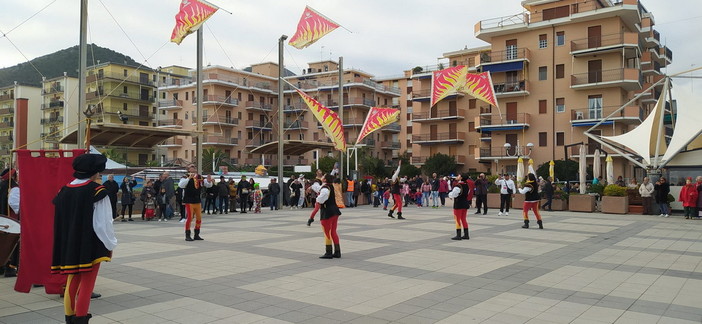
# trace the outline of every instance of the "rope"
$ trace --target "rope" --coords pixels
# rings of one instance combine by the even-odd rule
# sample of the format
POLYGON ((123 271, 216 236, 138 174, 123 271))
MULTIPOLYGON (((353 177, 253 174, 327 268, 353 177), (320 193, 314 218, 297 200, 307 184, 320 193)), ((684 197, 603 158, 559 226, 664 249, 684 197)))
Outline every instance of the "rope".
POLYGON ((58 0, 53 0, 38 11, 27 18, 19 24, 16 26, 12 28, 5 33, 2 33, 2 37, 0 37, 0 38, 5 37, 10 33, 27 22, 40 13, 51 5, 57 1, 58 0))

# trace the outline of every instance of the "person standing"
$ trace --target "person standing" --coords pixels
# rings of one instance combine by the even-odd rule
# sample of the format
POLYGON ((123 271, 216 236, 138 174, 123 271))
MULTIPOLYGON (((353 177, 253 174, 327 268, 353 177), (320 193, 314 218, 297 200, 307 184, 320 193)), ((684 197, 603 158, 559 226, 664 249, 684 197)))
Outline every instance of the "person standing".
POLYGON ((75 158, 72 164, 75 179, 61 189, 53 201, 55 207, 53 251, 50 273, 68 276, 64 293, 64 310, 67 323, 87 323, 91 317, 89 313, 90 300, 101 263, 111 261, 113 251, 118 243, 114 233, 111 205, 106 188, 96 182, 100 172, 105 169, 106 157, 98 154, 84 154, 75 158))
POLYGON ((547 177, 544 181, 543 185, 543 189, 542 192, 546 200, 546 204, 545 202, 541 208, 541 209, 545 210, 552 211, 552 202, 554 191, 551 177, 547 177), (548 209, 546 209, 546 206, 548 206, 548 209))
POLYGON ((454 240, 469 240, 469 233, 467 219, 467 212, 470 207, 473 196, 474 188, 474 182, 470 180, 467 174, 463 175, 459 174, 456 179, 457 181, 451 192, 447 195, 454 200, 453 210, 456 229, 456 236, 451 239, 454 240), (463 229, 464 235, 461 237, 461 229, 463 229))
POLYGON ((155 189, 154 188, 154 181, 150 179, 148 180, 147 180, 143 188, 142 189, 140 196, 140 200, 143 204, 143 206, 141 212, 141 216, 142 220, 145 220, 145 215, 146 207, 145 209, 147 195, 151 193, 151 197, 155 197, 156 193, 155 189))
POLYGON ((697 214, 695 215, 697 219, 700 219, 700 216, 702 216, 702 176, 697 176, 696 179, 696 188, 698 193, 697 208, 697 214))
POLYGON ((161 186, 160 191, 156 196, 155 200, 157 204, 158 214, 158 220, 159 222, 164 221, 168 221, 169 217, 168 218, 167 208, 171 206, 168 205, 168 201, 165 187, 161 186))
MULTIPOLYGON (((184 189, 179 187, 176 190, 176 204, 178 205, 179 209, 180 217, 179 222, 184 222, 186 217, 186 209, 185 205, 183 201, 184 189)), ((183 175, 181 179, 187 179, 187 175, 183 175)))
POLYGON ((639 193, 642 197, 643 215, 652 215, 652 206, 653 200, 652 196, 654 193, 654 186, 650 181, 648 177, 644 177, 642 183, 639 187, 639 193))
POLYGON ((371 188, 372 182, 371 184, 371 179, 367 179, 366 181, 361 181, 361 186, 360 190, 363 195, 365 199, 366 204, 369 205, 372 203, 371 198, 371 188))
POLYGON ((423 206, 428 207, 429 203, 429 199, 431 195, 432 191, 432 187, 429 181, 424 181, 421 186, 422 202, 423 206))
POLYGON ((302 196, 302 185, 299 179, 295 179, 290 186, 290 191, 291 209, 299 208, 298 206, 298 202, 299 202, 302 196))
POLYGON ((538 192, 538 184, 535 176, 533 173, 529 173, 526 178, 526 180, 523 188, 519 189, 520 193, 525 195, 523 206, 523 212, 524 224, 521 228, 529 228, 529 222, 528 213, 529 209, 533 210, 536 218, 539 229, 543 229, 543 224, 541 216, 539 210, 540 196, 538 192))
MULTIPOLYGON (((448 177, 444 177, 439 180, 438 194, 441 202, 441 206, 444 207, 445 205, 445 199, 447 195, 447 194, 450 190, 449 186, 448 177)), ((438 204, 437 207, 438 209, 438 204)))
POLYGON ((320 204, 320 220, 325 238, 325 254, 319 257, 325 259, 339 258, 341 257, 339 236, 338 238, 337 229, 338 219, 341 213, 334 199, 335 195, 333 183, 334 178, 331 174, 324 177, 324 183, 316 199, 316 203, 320 204), (332 242, 334 245, 334 249, 332 249, 332 242))
POLYGON ((516 189, 514 181, 510 179, 510 174, 505 174, 496 180, 495 184, 500 187, 500 211, 497 216, 508 216, 509 208, 511 203, 511 199, 516 189))
POLYGON ((393 175, 391 179, 390 188, 390 192, 392 196, 394 204, 390 210, 387 216, 391 218, 396 218, 392 215, 396 209, 398 210, 397 219, 405 219, 402 214, 403 201, 401 197, 401 188, 400 179, 398 178, 401 167, 401 159, 398 163, 398 167, 393 175))
POLYGON ((171 213, 167 214, 169 220, 177 209, 174 205, 175 201, 175 185, 174 180, 170 177, 170 173, 167 171, 162 174, 160 179, 161 181, 161 188, 165 188, 166 204, 166 208, 171 207, 171 213))
POLYGON ((487 201, 488 187, 490 184, 486 178, 485 174, 481 173, 475 183, 476 208, 477 210, 475 214, 480 214, 482 208, 482 214, 486 215, 488 210, 487 201))
POLYGON ((252 189, 250 182, 246 181, 246 176, 242 175, 240 180, 237 186, 237 193, 239 197, 240 205, 240 213, 247 213, 246 208, 247 210, 248 198, 249 194, 252 189))
POLYGON ((251 211, 253 207, 253 194, 254 186, 256 183, 254 179, 253 178, 249 178, 249 182, 250 186, 249 186, 248 205, 248 211, 251 211))
POLYGON ((109 174, 107 180, 103 184, 107 191, 110 199, 113 215, 113 219, 117 218, 118 214, 116 205, 117 201, 117 195, 119 191, 119 185, 114 179, 114 174, 109 174))
POLYGON ((278 197, 281 190, 276 178, 272 178, 270 183, 269 186, 268 191, 270 199, 270 209, 273 210, 278 210, 278 197))
POLYGON ((263 195, 262 191, 260 190, 260 186, 257 182, 254 185, 253 195, 254 213, 261 213, 261 207, 263 195))
POLYGON ((696 186, 692 182, 692 178, 688 177, 686 180, 686 184, 682 188, 679 195, 679 199, 683 204, 685 215, 685 219, 690 219, 697 216, 697 210, 696 206, 697 204, 698 194, 696 186))
POLYGON ((353 207, 354 205, 354 201, 353 196, 355 188, 355 184, 353 180, 347 178, 346 181, 346 207, 353 207))
POLYGON ((126 222, 125 215, 125 211, 128 207, 129 215, 128 221, 133 221, 132 218, 133 207, 135 200, 133 189, 137 184, 136 180, 131 180, 129 176, 125 176, 120 187, 122 194, 121 199, 122 211, 121 209, 122 222, 126 222))
POLYGON ((437 173, 432 173, 432 177, 429 181, 431 186, 432 207, 433 208, 438 208, 438 202, 440 179, 437 177, 437 173))
POLYGON ((220 176, 220 180, 217 185, 217 189, 219 202, 219 214, 228 214, 229 208, 229 188, 225 180, 225 176, 220 176))
POLYGON ((188 177, 180 180, 178 186, 183 189, 183 203, 185 203, 187 217, 185 223, 185 241, 203 240, 200 236, 200 232, 202 220, 201 195, 202 187, 209 188, 213 187, 213 182, 211 176, 209 176, 205 179, 199 174, 197 172, 195 165, 191 164, 188 167, 188 177), (195 220, 194 237, 191 237, 191 228, 193 217, 195 220))
POLYGON ((659 217, 665 217, 665 218, 669 217, 668 202, 667 200, 670 189, 669 185, 667 182, 665 177, 661 177, 654 186, 655 194, 655 200, 659 207, 660 213, 659 217))
POLYGON ((357 207, 358 203, 358 198, 361 192, 361 182, 360 184, 357 180, 353 180, 354 184, 353 199, 353 203, 352 207, 357 207))
POLYGON ((217 212, 216 200, 217 194, 217 187, 213 185, 213 186, 209 187, 205 189, 205 204, 204 209, 207 215, 211 214, 210 210, 212 209, 214 214, 218 213, 217 212))
POLYGON ((236 208, 237 196, 237 188, 234 180, 230 178, 228 182, 229 196, 229 201, 230 211, 235 212, 237 212, 236 208))

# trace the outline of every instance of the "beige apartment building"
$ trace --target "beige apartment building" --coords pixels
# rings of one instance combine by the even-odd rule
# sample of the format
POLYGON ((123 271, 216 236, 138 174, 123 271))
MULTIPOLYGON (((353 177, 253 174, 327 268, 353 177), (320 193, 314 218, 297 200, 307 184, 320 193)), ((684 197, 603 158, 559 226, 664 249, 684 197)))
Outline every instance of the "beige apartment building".
MULTIPOLYGON (((276 154, 250 153, 252 149, 278 140, 278 64, 269 62, 256 64, 244 70, 240 70, 221 66, 207 66, 203 72, 203 88, 204 96, 202 121, 204 134, 203 147, 221 150, 233 165, 256 165, 275 166, 278 162, 276 154)), ((347 142, 353 144, 368 111, 372 106, 388 107, 393 105, 393 99, 398 96, 400 90, 383 86, 372 80, 372 75, 358 70, 350 69, 343 72, 344 125, 347 142)), ((177 72, 181 77, 168 76, 174 81, 159 88, 158 127, 171 127, 186 130, 195 130, 198 116, 194 116, 196 109, 195 83, 192 78, 184 77, 195 72, 182 69, 177 72)), ((286 80, 338 113, 338 63, 331 61, 310 63, 304 74, 285 76, 286 80)), ((285 140, 329 141, 321 127, 292 87, 285 85, 284 120, 285 140)), ((370 146, 373 156, 389 160, 396 156, 400 145, 398 135, 400 128, 398 123, 374 134, 360 145, 370 146)), ((159 144, 159 150, 166 160, 183 159, 189 161, 194 160, 195 152, 194 138, 179 136, 159 144)), ((283 165, 288 166, 313 164, 317 151, 311 151, 299 156, 284 156, 283 165)), ((319 151, 320 156, 335 154, 331 149, 325 148, 319 151)), ((166 72, 171 67, 160 69, 166 72)))
POLYGON ((40 149, 39 132, 40 108, 42 100, 41 89, 37 87, 19 84, 15 82, 14 84, 0 88, 0 160, 3 166, 9 163, 11 150, 19 148, 30 149, 40 149))
POLYGON ((66 149, 75 145, 58 144, 58 140, 77 128, 78 114, 76 107, 78 106, 78 78, 70 77, 64 72, 63 76, 42 80, 42 90, 43 100, 41 105, 40 134, 43 149, 66 149))
MULTIPOLYGON (((660 43, 660 34, 654 30, 654 17, 638 0, 607 1, 584 0, 522 0, 525 13, 480 21, 475 26, 475 37, 490 43, 488 47, 465 49, 444 54, 445 63, 430 67, 416 68, 403 78, 407 93, 411 95, 411 119, 407 127, 412 134, 412 162, 420 166, 428 156, 438 153, 454 155, 463 171, 515 172, 518 157, 533 158, 536 167, 551 160, 565 159, 567 145, 583 142, 587 145, 590 165, 597 145, 582 133, 663 77, 661 69, 672 62, 672 51, 660 43), (499 109, 459 93, 453 94, 430 108, 431 71, 455 65, 468 65, 471 72, 491 72, 499 109)), ((662 86, 646 91, 644 95, 598 127, 594 132, 604 135, 619 135, 632 129, 644 119, 660 95, 662 86)), ((624 157, 609 152, 614 159, 614 173, 628 178, 634 175, 635 169, 624 157)), ((569 147, 568 156, 578 158, 578 147, 569 147)), ((405 104, 409 107, 409 96, 405 104)))

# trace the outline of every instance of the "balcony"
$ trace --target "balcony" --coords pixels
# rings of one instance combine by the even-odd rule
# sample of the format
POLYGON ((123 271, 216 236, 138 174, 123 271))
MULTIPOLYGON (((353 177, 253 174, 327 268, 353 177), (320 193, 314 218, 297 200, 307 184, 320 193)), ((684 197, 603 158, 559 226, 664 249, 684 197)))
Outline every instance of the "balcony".
POLYGON ((171 138, 166 140, 160 144, 157 145, 160 147, 181 147, 183 144, 183 139, 175 138, 171 138))
POLYGON ((91 74, 86 77, 86 83, 94 82, 97 80, 111 79, 141 84, 145 85, 154 86, 154 82, 147 76, 143 77, 140 75, 132 74, 128 73, 127 77, 122 73, 104 72, 103 73, 91 74))
POLYGON ((0 115, 3 115, 14 114, 14 108, 10 107, 11 108, 6 108, 0 109, 0 115))
POLYGON ((630 32, 622 32, 620 33, 612 34, 578 39, 571 41, 571 45, 570 54, 576 57, 580 56, 598 54, 618 51, 626 47, 637 48, 639 45, 638 33, 630 32))
POLYGON ((113 91, 106 91, 93 91, 86 94, 86 100, 94 100, 103 98, 107 96, 108 97, 123 99, 140 101, 143 102, 148 102, 152 103, 155 102, 155 98, 151 96, 147 95, 143 95, 139 93, 133 92, 126 92, 128 93, 113 91))
POLYGON ((4 94, 0 95, 0 101, 9 100, 14 100, 14 94, 12 93, 8 93, 10 94, 4 94))
POLYGON ((0 149, 0 156, 9 156, 11 153, 12 152, 8 149, 0 149))
MULTIPOLYGON (((429 157, 427 156, 412 156, 411 159, 411 164, 416 165, 423 165, 429 157)), ((465 164, 467 159, 465 155, 455 155, 454 157, 458 165, 463 165, 465 164)))
POLYGON ((463 143, 465 139, 465 132, 444 132, 442 133, 437 133, 416 135, 412 135, 412 140, 414 144, 426 145, 443 144, 456 144, 463 143))
MULTIPOLYGON (((239 103, 238 99, 224 96, 212 95, 207 95, 202 98, 204 98, 203 105, 212 105, 225 106, 236 107, 239 103)), ((192 101, 193 105, 197 103, 197 97, 194 97, 192 101)))
POLYGON ((59 92, 64 92, 64 87, 59 84, 56 84, 51 86, 46 89, 42 89, 42 94, 46 95, 47 94, 51 94, 59 92))
POLYGON ((433 109, 430 111, 418 112, 412 114, 412 122, 442 121, 446 121, 461 120, 465 119, 467 113, 465 109, 456 109, 433 109))
POLYGON ((384 131, 394 133, 399 133, 401 130, 401 125, 397 123, 393 123, 393 124, 388 125, 380 129, 380 131, 384 131))
POLYGON ((523 153, 527 153, 531 154, 531 148, 524 146, 520 146, 518 147, 513 145, 509 149, 503 146, 491 147, 481 147, 475 148, 474 156, 476 160, 517 160, 520 156, 528 158, 528 154, 523 153))
POLYGON ((64 106, 64 101, 51 101, 53 102, 41 104, 41 110, 56 109, 62 109, 64 106))
POLYGON ((289 122, 285 122, 284 125, 284 129, 287 130, 307 130, 309 126, 308 127, 309 123, 307 121, 303 121, 297 120, 298 121, 289 122))
POLYGON ((386 150, 397 150, 401 148, 401 143, 398 141, 382 141, 384 142, 380 142, 380 148, 386 150))
POLYGON ((9 144, 13 142, 13 140, 12 136, 0 136, 0 143, 5 144, 9 144))
POLYGON ((506 50, 498 51, 485 52, 481 53, 480 58, 480 66, 484 66, 504 63, 508 62, 523 61, 530 62, 530 52, 528 48, 518 48, 514 47, 506 50))
POLYGON ((376 142, 376 141, 369 136, 367 137, 366 137, 361 141, 358 144, 358 146, 375 146, 376 142))
POLYGON ((182 128, 183 124, 183 120, 181 119, 166 119, 164 120, 158 120, 157 125, 158 127, 165 128, 178 128, 178 129, 182 128))
MULTIPOLYGON (((364 122, 365 122, 365 118, 357 117, 353 117, 355 118, 345 118, 343 119, 344 127, 358 127, 363 126, 364 122)), ((321 128, 321 125, 318 126, 321 128)))
POLYGON ((528 129, 530 125, 530 113, 517 113, 515 114, 493 114, 487 115, 487 114, 476 117, 476 128, 483 132, 518 130, 528 129))
POLYGON ((223 136, 205 135, 203 137, 203 145, 215 145, 234 146, 238 144, 238 138, 232 138, 223 136))
POLYGON ((285 105, 284 108, 284 113, 302 113, 306 111, 307 111, 308 108, 306 104, 300 103, 299 104, 291 105, 285 105))
POLYGON ((617 68, 619 69, 602 70, 586 72, 571 75, 571 84, 570 88, 578 90, 585 90, 603 88, 607 88, 620 87, 628 91, 638 90, 641 89, 642 77, 640 70, 633 68, 617 68))
POLYGON ((272 105, 259 102, 251 101, 247 101, 245 104, 245 109, 250 110, 248 109, 255 110, 272 111, 272 105))
POLYGON ((520 81, 500 83, 493 84, 496 98, 503 98, 519 96, 525 96, 530 94, 529 89, 529 82, 524 80, 520 80, 520 81))
POLYGON ((203 126, 210 125, 225 126, 229 127, 238 126, 239 124, 239 119, 225 116, 215 115, 211 115, 208 117, 204 118, 203 122, 203 126))
POLYGON ((643 63, 642 65, 642 74, 645 75, 662 75, 662 70, 661 72, 662 65, 655 61, 653 61, 653 64, 646 64, 644 68, 643 63))
POLYGON ((259 138, 257 139, 253 139, 245 140, 245 146, 248 147, 258 147, 263 145, 267 142, 259 138))
POLYGON ((158 109, 169 110, 183 109, 183 101, 181 100, 171 99, 173 100, 162 100, 158 101, 157 106, 158 104, 158 109))
POLYGON ((672 51, 666 46, 663 46, 659 48, 659 57, 663 59, 664 60, 663 64, 667 65, 672 63, 673 55, 672 51))
POLYGON ((268 130, 268 131, 272 130, 272 124, 271 122, 267 122, 252 120, 247 120, 245 125, 247 129, 249 129, 268 130))
POLYGON ((48 124, 61 123, 63 122, 63 116, 59 116, 57 117, 47 118, 43 118, 40 120, 40 124, 44 125, 48 124))
POLYGON ((647 47, 657 47, 661 46, 660 39, 660 33, 657 31, 652 29, 644 38, 644 43, 643 45, 647 47))
MULTIPOLYGON (((598 109, 594 108, 589 108, 571 109, 571 124, 573 127, 584 126, 592 126, 596 124, 601 120, 620 108, 620 106, 606 106, 598 109)), ((643 111, 637 105, 632 105, 626 107, 615 115, 611 117, 600 125, 611 125, 615 122, 623 122, 629 124, 638 124, 642 121, 644 116, 642 116, 643 111)))
POLYGON ((4 122, 0 122, 0 128, 10 128, 14 127, 14 121, 2 121, 4 122))

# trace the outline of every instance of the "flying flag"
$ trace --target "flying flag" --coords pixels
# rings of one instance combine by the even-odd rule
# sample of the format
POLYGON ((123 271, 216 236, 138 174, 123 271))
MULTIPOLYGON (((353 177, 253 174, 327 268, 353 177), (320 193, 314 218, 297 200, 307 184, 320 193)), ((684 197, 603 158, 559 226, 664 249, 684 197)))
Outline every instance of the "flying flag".
POLYGON ((357 144, 364 138, 371 133, 385 126, 395 122, 399 120, 400 114, 400 109, 371 107, 371 108, 366 118, 356 143, 357 144))
POLYGON ((298 49, 304 48, 312 44, 327 34, 339 27, 339 25, 333 21, 308 6, 307 5, 299 21, 296 32, 291 38, 289 42, 290 45, 298 49))
POLYGON ((474 97, 491 105, 499 108, 495 95, 492 80, 490 74, 486 72, 476 74, 472 73, 468 73, 466 78, 466 82, 465 86, 461 90, 461 91, 474 97))
POLYGON ((433 106, 442 99, 454 93, 465 85, 468 72, 468 66, 461 65, 433 72, 432 81, 431 106, 433 106))
POLYGON ((171 42, 174 42, 179 45, 186 36, 194 32, 212 15, 220 8, 203 0, 182 0, 178 14, 175 15, 176 24, 172 32, 171 38, 171 42))
POLYGON ((344 152, 346 151, 346 142, 343 130, 343 126, 341 120, 337 114, 327 107, 323 106, 319 102, 302 91, 297 88, 297 91, 320 123, 328 136, 334 144, 335 149, 344 152))

